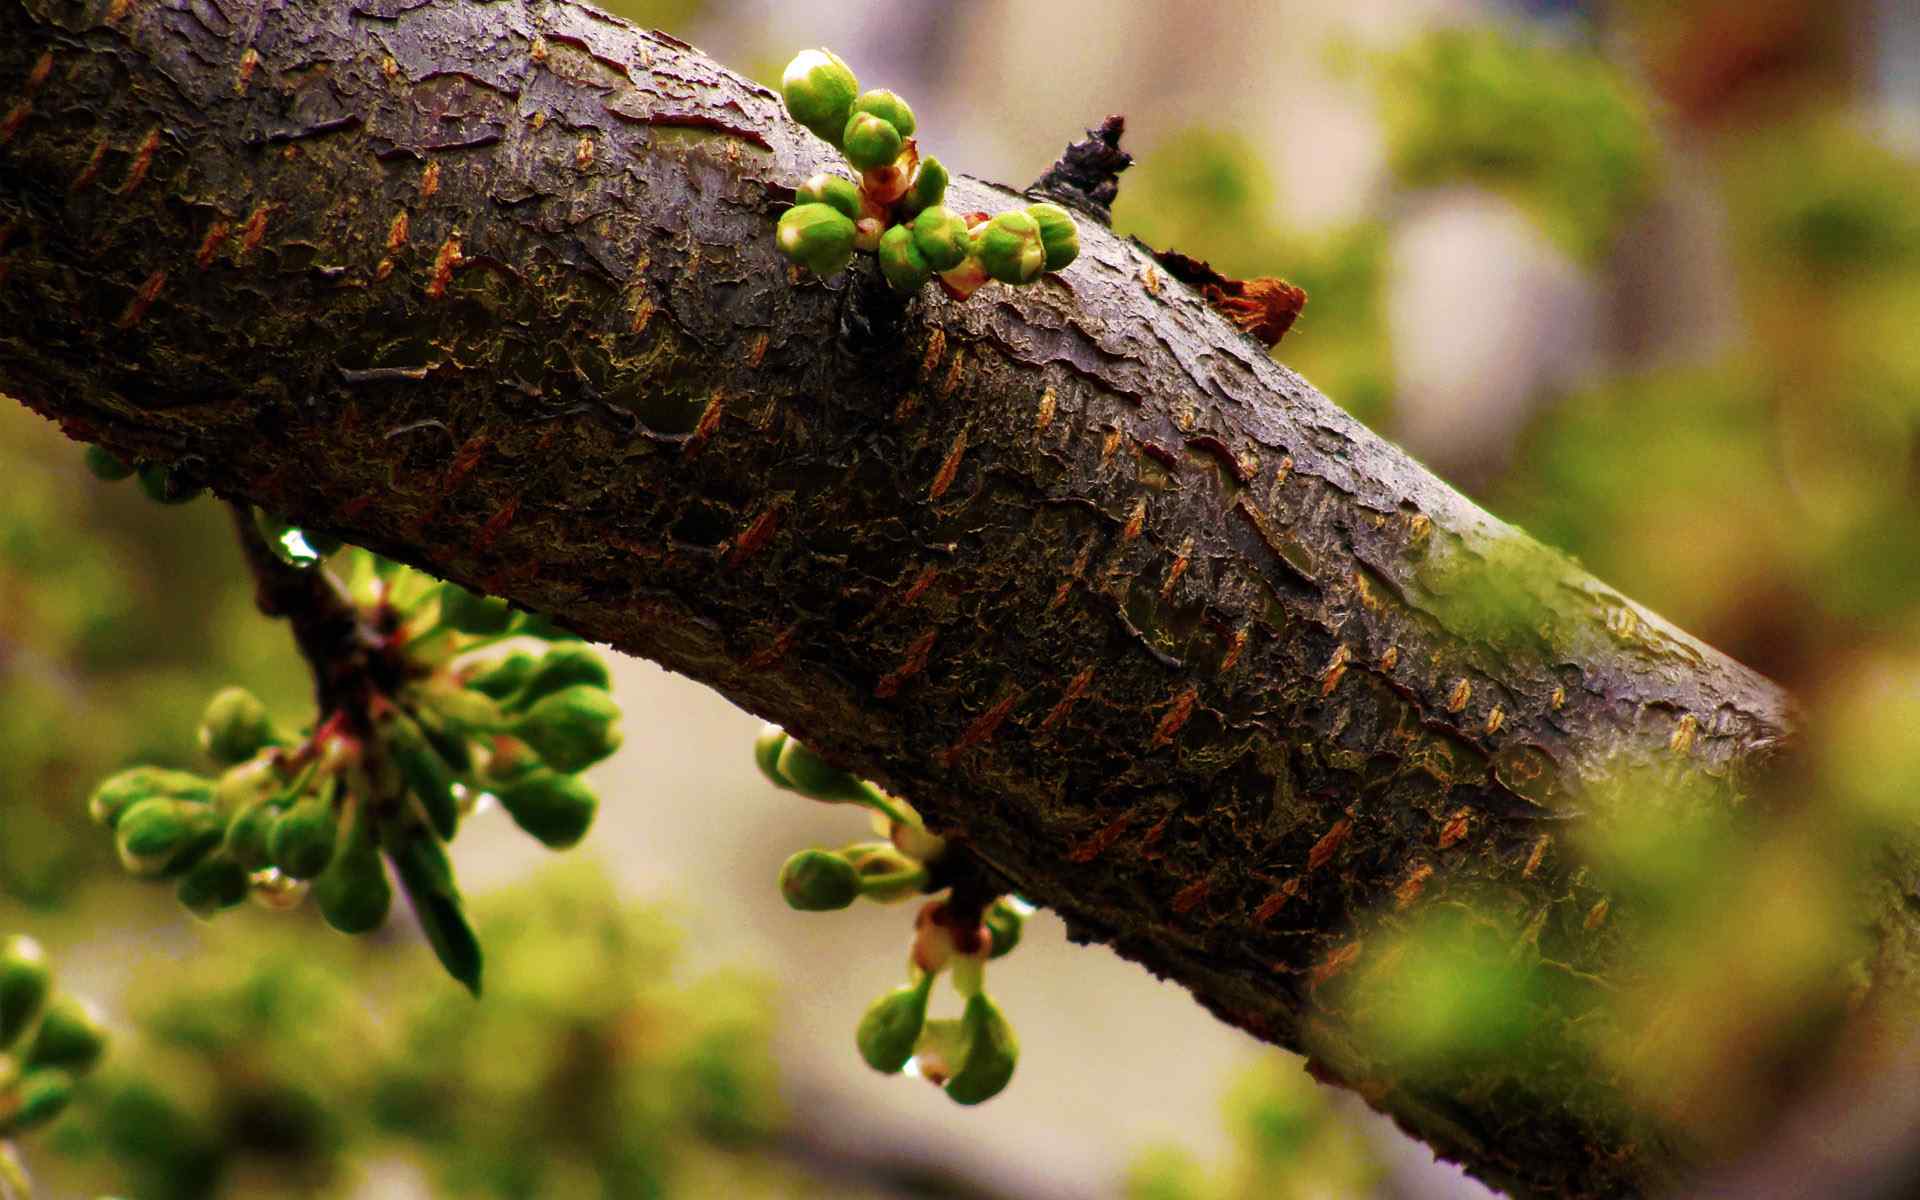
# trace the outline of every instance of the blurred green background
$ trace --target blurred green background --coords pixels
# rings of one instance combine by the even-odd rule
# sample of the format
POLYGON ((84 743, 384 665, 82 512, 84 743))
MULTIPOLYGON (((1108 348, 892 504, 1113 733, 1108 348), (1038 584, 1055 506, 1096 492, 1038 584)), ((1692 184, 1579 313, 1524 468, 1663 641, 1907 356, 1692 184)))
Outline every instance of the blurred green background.
MULTIPOLYGON (((1704 861, 1817 902, 1860 852, 1904 836, 1920 777, 1920 14, 1912 4, 1789 0, 1499 4, 1452 0, 1240 3, 626 2, 609 5, 767 80, 796 48, 824 44, 915 103, 925 144, 961 171, 1019 184, 1104 113, 1125 112, 1136 166, 1122 178, 1116 228, 1243 276, 1279 274, 1307 288, 1310 304, 1275 356, 1485 505, 1701 638, 1788 684, 1810 713, 1809 829, 1846 831, 1829 871, 1751 847, 1653 874, 1649 890, 1688 902, 1704 861)), ((478 1009, 440 977, 407 932, 350 944, 307 917, 244 911, 199 926, 159 890, 123 878, 80 806, 92 781, 135 760, 189 764, 204 697, 231 680, 296 713, 308 687, 284 630, 257 617, 224 514, 209 501, 164 509, 86 475, 77 449, 16 405, 0 416, 0 931, 31 931, 55 954, 64 987, 99 997, 119 1030, 110 1061, 70 1115, 23 1149, 47 1196, 225 1197, 1112 1196, 1173 1200, 1266 1196, 1484 1195, 1360 1109, 1100 949, 1072 948, 1043 913, 995 984, 1027 1047, 1014 1088, 977 1112, 866 1072, 850 1052, 852 1022, 897 975, 898 912, 809 919, 778 904, 772 875, 790 848, 847 834, 833 814, 780 799, 751 770, 751 718, 643 663, 620 664, 629 749, 596 772, 607 808, 575 864, 529 877, 542 856, 502 830, 464 835, 455 850, 501 982, 478 1009)), ((1758 982, 1787 1014, 1848 965, 1849 942, 1807 902, 1800 952, 1758 982)), ((1704 1031, 1683 1119, 1713 1136, 1739 1126, 1727 1066, 1751 1031, 1704 1031)), ((1445 1013, 1394 1034, 1422 1054, 1460 1052, 1445 1013)), ((1501 996, 1457 978, 1430 987, 1477 1021, 1501 996)), ((1673 925, 1676 940, 1751 899, 1736 887, 1673 925)), ((1711 970, 1675 992, 1712 1006, 1711 970)))

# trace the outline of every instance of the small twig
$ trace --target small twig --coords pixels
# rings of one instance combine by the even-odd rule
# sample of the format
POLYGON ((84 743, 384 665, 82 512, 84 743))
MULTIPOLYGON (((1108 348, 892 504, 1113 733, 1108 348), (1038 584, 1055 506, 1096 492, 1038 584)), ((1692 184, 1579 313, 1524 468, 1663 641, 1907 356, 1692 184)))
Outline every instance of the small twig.
POLYGON ((1133 163, 1133 156, 1119 149, 1119 141, 1124 132, 1124 116, 1109 115, 1097 128, 1089 129, 1087 139, 1071 143, 1028 190, 1047 194, 1088 212, 1105 224, 1111 223, 1111 207, 1117 197, 1119 175, 1133 163))
POLYGON ((255 603, 263 615, 290 622, 297 647, 313 673, 319 710, 324 715, 335 711, 364 712, 362 699, 382 657, 374 653, 383 641, 378 631, 366 624, 335 575, 320 566, 305 568, 289 564, 273 552, 260 532, 247 504, 229 503, 239 547, 255 580, 255 603))

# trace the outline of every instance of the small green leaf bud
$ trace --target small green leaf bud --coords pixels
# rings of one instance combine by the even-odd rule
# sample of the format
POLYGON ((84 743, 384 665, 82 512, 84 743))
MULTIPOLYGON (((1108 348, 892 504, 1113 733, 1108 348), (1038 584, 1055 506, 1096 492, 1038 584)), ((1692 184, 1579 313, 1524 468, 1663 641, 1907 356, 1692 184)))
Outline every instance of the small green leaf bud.
POLYGON ((247 899, 249 891, 249 871, 232 857, 216 853, 204 859, 181 876, 176 887, 176 897, 182 905, 202 919, 209 919, 219 912, 238 905, 247 899))
POLYGON ((971 233, 964 218, 950 208, 935 204, 925 209, 915 219, 912 226, 915 243, 934 271, 949 271, 959 266, 968 258, 972 245, 971 233))
POLYGON ((622 739, 618 724, 621 710, 603 689, 577 684, 545 697, 529 708, 511 728, 512 733, 530 745, 553 770, 572 774, 604 759, 618 749, 622 739))
POLYGON ((464 680, 465 687, 482 693, 497 701, 503 701, 521 688, 531 676, 539 660, 524 652, 516 652, 503 659, 483 664, 464 680))
POLYGON ((272 865, 272 856, 269 847, 269 836, 280 811, 263 799, 237 811, 228 825, 222 845, 223 854, 250 871, 257 871, 272 865))
POLYGON ((197 498, 206 490, 186 473, 160 463, 143 463, 138 468, 138 483, 144 494, 157 503, 172 505, 184 504, 197 498))
POLYGON ((902 133, 888 120, 870 113, 855 112, 847 123, 843 139, 843 150, 850 163, 863 171, 884 166, 893 162, 900 154, 903 144, 902 133))
POLYGON ((916 129, 915 117, 910 107, 898 94, 886 89, 873 89, 860 94, 852 106, 852 114, 869 113, 892 124, 902 138, 913 136, 916 129))
POLYGON ((404 690, 403 698, 421 712, 423 718, 431 714, 456 731, 469 734, 496 732, 505 722, 506 718, 500 703, 484 692, 459 685, 451 676, 440 674, 404 690))
POLYGON ((837 147, 858 92, 858 80, 847 64, 828 49, 804 50, 790 62, 783 73, 781 88, 788 112, 801 124, 837 147))
POLYGON ((264 705, 254 694, 242 687, 230 686, 216 693, 205 711, 199 731, 200 744, 208 754, 223 765, 242 763, 276 740, 271 720, 264 705))
POLYGON ((591 787, 576 776, 541 769, 528 774, 494 792, 501 804, 520 828, 552 849, 563 849, 577 844, 588 830, 597 811, 598 799, 591 787))
POLYGON ((768 724, 763 726, 755 740, 753 753, 756 765, 763 775, 776 786, 784 790, 792 790, 793 785, 778 769, 779 758, 790 738, 780 726, 768 724))
POLYGON ((465 917, 449 863, 438 840, 427 829, 415 827, 388 841, 390 858, 428 942, 445 969, 477 998, 481 991, 482 957, 479 943, 465 917))
POLYGON ((1056 204, 1043 202, 1029 205, 1026 211, 1038 226, 1045 257, 1044 269, 1049 272, 1061 270, 1078 256, 1080 248, 1077 227, 1069 211, 1056 204))
POLYGON ((14 934, 0 941, 0 1051, 11 1045, 39 1020, 50 989, 51 975, 43 950, 36 940, 26 935, 14 934))
POLYGON ((860 1022, 856 1032, 856 1044, 862 1057, 873 1070, 888 1074, 898 1073, 912 1057, 924 1026, 933 976, 922 973, 917 982, 899 987, 883 995, 870 1006, 860 1022))
POLYGON ((902 208, 909 217, 931 208, 942 204, 950 178, 948 171, 937 158, 929 155, 921 160, 908 189, 901 199, 902 208))
POLYGON ((947 848, 947 840, 915 825, 894 821, 889 824, 889 838, 904 855, 921 862, 931 862, 941 857, 947 848))
POLYGON ((796 191, 795 206, 812 203, 826 204, 849 219, 858 221, 862 214, 862 199, 858 185, 846 177, 830 172, 820 172, 809 178, 796 191))
POLYGON ((24 1064, 30 1068, 57 1067, 77 1076, 90 1070, 104 1053, 107 1039, 106 1027, 97 1009, 90 1003, 68 995, 60 995, 48 1006, 37 1033, 24 1059, 24 1064))
POLYGON ((87 469, 100 480, 111 482, 123 480, 136 473, 134 466, 103 446, 92 444, 87 447, 84 456, 87 469))
POLYGON ((497 597, 483 596, 451 582, 445 582, 440 589, 440 618, 442 623, 464 633, 483 636, 503 633, 513 624, 515 614, 508 602, 497 597))
POLYGON ((397 706, 387 702, 376 702, 373 720, 376 735, 382 740, 391 759, 420 803, 434 829, 443 839, 454 836, 458 820, 458 800, 455 790, 456 780, 453 768, 429 741, 419 724, 397 706))
POLYGON ((927 260, 917 247, 908 226, 895 225, 881 237, 877 248, 880 267, 889 284, 896 292, 910 296, 918 292, 932 277, 932 270, 927 260))
POLYGON ((0 1095, 0 1138, 26 1132, 49 1122, 66 1108, 73 1096, 73 1081, 68 1073, 57 1068, 44 1068, 26 1073, 8 1095, 0 1095))
POLYGON ((784 256, 824 278, 834 275, 845 268, 852 258, 856 234, 855 222, 827 204, 811 203, 795 206, 780 217, 776 232, 776 246, 784 256))
POLYGON ((509 783, 543 767, 539 754, 519 739, 504 735, 495 735, 489 739, 485 773, 488 783, 495 786, 509 783))
POLYGON ((974 231, 974 250, 988 276, 1001 282, 1016 285, 1030 283, 1043 272, 1046 262, 1046 251, 1041 241, 1038 221, 1024 212, 1011 211, 998 214, 974 231))
POLYGON ((383 925, 391 904, 391 889, 363 803, 357 803, 348 821, 344 841, 325 870, 314 879, 311 891, 323 919, 337 931, 355 935, 369 932, 383 925))
POLYGON ((109 829, 114 829, 127 809, 145 800, 157 798, 172 798, 197 803, 210 803, 214 796, 214 784, 201 776, 187 772, 143 765, 123 771, 100 783, 89 798, 89 817, 97 824, 109 829))
POLYGON ((220 842, 224 830, 220 815, 206 803, 160 796, 143 800, 124 811, 115 827, 117 852, 123 865, 133 875, 148 877, 164 877, 183 873, 220 842))
POLYGON ((1001 897, 990 908, 985 921, 992 940, 991 958, 999 958, 1011 952, 1018 944, 1022 937, 1026 915, 1023 905, 1015 902, 1006 897, 1001 897))
POLYGON ((522 689, 507 702, 506 707, 513 710, 521 710, 549 695, 571 686, 579 685, 608 690, 611 684, 610 673, 603 659, 589 647, 576 643, 554 647, 548 650, 522 689))
POLYGON ((776 768, 791 788, 810 798, 828 802, 841 802, 857 800, 865 796, 858 777, 847 771, 830 765, 815 752, 796 739, 789 738, 780 753, 776 768))
POLYGON ((779 875, 780 892, 790 907, 799 911, 829 911, 847 908, 861 894, 859 873, 845 857, 828 851, 810 849, 795 853, 784 862, 779 875))
POLYGON ((333 858, 336 846, 338 821, 327 790, 302 797, 274 820, 269 833, 267 846, 272 863, 285 875, 296 880, 309 880, 319 875, 333 858))
POLYGON ((967 1001, 962 1020, 967 1046, 964 1061, 944 1087, 949 1098, 962 1105, 976 1104, 991 1098, 1004 1089, 1014 1073, 1019 1051, 1018 1043, 1011 1026, 983 991, 974 995, 967 1001))
POLYGON ((220 812, 232 816, 276 794, 280 789, 282 781, 274 755, 258 754, 254 757, 230 767, 220 775, 214 786, 212 802, 220 812))

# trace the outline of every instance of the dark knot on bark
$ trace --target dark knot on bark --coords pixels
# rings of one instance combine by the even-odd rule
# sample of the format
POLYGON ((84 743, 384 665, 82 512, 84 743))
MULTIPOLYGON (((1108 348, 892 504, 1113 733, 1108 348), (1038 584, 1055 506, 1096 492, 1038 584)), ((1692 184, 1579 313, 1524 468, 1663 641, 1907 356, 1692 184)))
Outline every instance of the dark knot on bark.
POLYGON ((1089 213, 1105 224, 1111 224, 1111 206, 1117 196, 1119 175, 1132 164, 1132 156, 1118 147, 1124 131, 1124 116, 1109 115, 1098 127, 1088 130, 1086 139, 1071 143, 1060 156, 1029 188, 1030 192, 1044 193, 1089 213))

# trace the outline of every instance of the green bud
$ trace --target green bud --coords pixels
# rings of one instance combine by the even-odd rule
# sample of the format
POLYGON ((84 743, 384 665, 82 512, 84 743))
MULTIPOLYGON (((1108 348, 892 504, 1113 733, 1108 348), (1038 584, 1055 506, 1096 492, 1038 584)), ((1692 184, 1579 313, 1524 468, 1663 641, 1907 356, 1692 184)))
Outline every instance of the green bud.
POLYGON ((323 919, 337 931, 355 935, 370 932, 384 924, 391 902, 391 887, 379 854, 374 833, 363 803, 357 803, 347 822, 344 841, 328 866, 312 883, 312 894, 323 919))
POLYGON ((245 902, 249 893, 249 871, 232 857, 213 853, 182 875, 176 887, 176 897, 182 905, 199 917, 209 919, 219 912, 245 902))
POLYGON ((1064 208, 1056 204, 1042 202, 1029 205, 1026 212, 1038 225, 1045 258, 1044 269, 1049 272, 1061 270, 1078 256, 1080 249, 1077 227, 1070 213, 1064 208))
POLYGON ((452 730, 467 734, 494 733, 504 724, 506 717, 500 703, 484 692, 462 686, 446 675, 440 675, 404 690, 404 699, 421 713, 423 720, 430 716, 440 720, 452 730))
POLYGON ((275 819, 269 832, 267 846, 272 863, 285 875, 296 880, 307 880, 318 876, 333 858, 338 834, 338 819, 333 807, 330 788, 302 797, 275 819))
POLYGON ((776 765, 779 775, 787 781, 787 786, 810 798, 830 802, 852 801, 865 797, 858 776, 829 764, 816 753, 791 736, 782 749, 776 765))
POLYGON ((263 703, 244 687, 230 686, 216 693, 208 704, 199 731, 200 744, 210 756, 225 765, 242 763, 276 740, 271 720, 263 703))
POLYGON ((506 707, 517 710, 523 709, 545 697, 571 686, 579 685, 608 690, 611 683, 609 670, 599 654, 586 645, 576 643, 551 648, 544 656, 522 689, 507 702, 506 707))
POLYGON ((623 741, 618 725, 621 710, 605 691, 593 686, 575 685, 546 696, 529 708, 511 727, 511 732, 529 744, 552 769, 565 773, 578 772, 612 754, 623 741))
POLYGON ((881 237, 877 249, 879 263, 883 274, 895 292, 910 296, 918 292, 932 277, 932 270, 927 260, 917 247, 913 235, 907 226, 895 225, 881 237))
POLYGON ((917 983, 902 986, 883 995, 870 1006, 860 1022, 856 1032, 856 1044, 862 1057, 873 1070, 888 1074, 898 1073, 912 1057, 924 1026, 933 976, 923 973, 917 983))
POLYGON ((156 798, 168 798, 197 803, 210 803, 214 796, 214 783, 201 776, 188 772, 148 766, 141 766, 122 771, 99 784, 89 798, 89 816, 96 824, 114 830, 127 809, 143 801, 156 798))
POLYGON ((23 934, 13 934, 0 941, 0 1051, 11 1045, 40 1019, 51 985, 51 974, 42 948, 36 940, 23 934))
POLYGON ((497 701, 503 701, 521 688, 531 676, 539 660, 526 652, 515 652, 503 659, 483 664, 476 672, 465 679, 464 684, 466 688, 477 691, 497 701))
POLYGON ((174 505, 187 503, 199 497, 206 489, 191 480, 187 474, 161 463, 143 463, 137 469, 139 486, 149 499, 161 504, 174 505))
POLYGON ((797 852, 785 861, 779 875, 779 885, 783 897, 791 908, 800 911, 831 911, 847 908, 860 894, 859 873, 846 858, 828 851, 810 849, 797 852))
POLYGON ((552 849, 563 849, 578 843, 588 830, 597 811, 598 799, 592 788, 577 776, 540 769, 494 791, 501 804, 520 828, 552 849))
POLYGON ((967 1046, 962 1064, 945 1085, 947 1095, 962 1106, 976 1104, 991 1098, 1005 1088, 1014 1073, 1019 1051, 1018 1043, 1011 1026, 983 991, 969 998, 963 1014, 962 1024, 967 1046))
POLYGON ((73 1081, 68 1073, 57 1068, 45 1068, 28 1072, 8 1095, 0 1096, 0 1137, 8 1137, 25 1132, 49 1122, 67 1107, 73 1095, 73 1081))
POLYGON ((902 138, 909 137, 915 132, 916 122, 912 110, 902 98, 890 90, 876 89, 862 93, 854 102, 850 116, 865 113, 873 115, 891 124, 902 138))
POLYGON ((281 789, 282 779, 273 755, 259 754, 224 771, 215 783, 211 802, 220 812, 232 816, 276 794, 281 789))
POLYGON ((951 270, 965 261, 972 248, 971 233, 964 218, 949 208, 937 204, 927 208, 916 217, 912 226, 915 243, 935 271, 951 270))
POLYGON ((906 213, 910 216, 942 204, 950 179, 948 171, 938 159, 930 155, 922 159, 910 185, 901 202, 906 213))
POLYGON ((539 754, 519 739, 503 735, 491 737, 485 771, 486 780, 495 787, 509 783, 543 767, 539 754))
POLYGON ((447 722, 434 710, 428 707, 417 714, 419 725, 428 742, 457 775, 463 775, 472 769, 473 762, 471 743, 467 735, 447 722))
POLYGON ((811 177, 796 190, 796 205, 815 203, 826 204, 849 219, 857 221, 862 215, 862 201, 858 185, 846 177, 830 172, 820 172, 811 177))
POLYGON ((508 602, 497 597, 483 596, 451 582, 444 582, 440 589, 440 618, 442 623, 464 633, 483 636, 504 633, 513 623, 515 614, 508 602))
POLYGON ((251 872, 273 866, 269 843, 271 831, 281 811, 263 798, 235 812, 228 826, 222 845, 223 854, 251 872))
POLYGON ((420 803, 435 831, 443 838, 453 838, 458 822, 458 801, 454 769, 429 741, 419 724, 397 706, 387 703, 379 705, 374 717, 375 732, 385 746, 391 759, 420 803))
POLYGON ((104 1053, 107 1039, 106 1027, 97 1010, 89 1003, 67 995, 60 995, 48 1006, 39 1029, 23 1061, 28 1068, 57 1067, 77 1076, 90 1070, 104 1053))
POLYGON ((865 170, 876 168, 893 162, 900 154, 903 143, 901 132, 891 122, 874 114, 857 112, 847 121, 842 148, 847 158, 855 167, 865 170))
POLYGON ((426 829, 415 827, 389 840, 388 854, 430 946, 445 969, 477 998, 481 990, 482 956, 478 941, 465 917, 449 863, 438 840, 426 829))
POLYGON ((134 466, 103 446, 93 444, 86 447, 84 456, 87 469, 100 480, 111 482, 123 480, 136 473, 134 466))
POLYGON ((763 775, 776 786, 784 790, 792 790, 792 785, 778 770, 778 760, 789 739, 787 734, 779 725, 766 724, 755 739, 753 754, 756 765, 763 775))
POLYGON ((1011 211, 998 214, 974 231, 974 251, 987 275, 1000 282, 1017 285, 1031 282, 1041 274, 1046 264, 1046 251, 1041 241, 1038 221, 1024 212, 1011 211))
POLYGON ((776 233, 776 246, 785 257, 823 277, 829 277, 844 269, 852 259, 856 230, 854 221, 827 204, 809 203, 790 208, 779 220, 776 233))
POLYGON ((790 62, 783 73, 781 88, 788 112, 801 124, 837 147, 858 91, 857 79, 847 64, 830 51, 823 49, 802 51, 790 62))
POLYGON ((143 800, 124 811, 115 827, 117 852, 124 867, 132 874, 147 877, 165 877, 183 873, 219 843, 224 832, 221 816, 207 803, 161 796, 143 800))
POLYGON ((1021 906, 1005 897, 1000 897, 990 908, 984 921, 992 937, 991 958, 1000 958, 1013 950, 1018 944, 1022 937, 1026 915, 1021 906))

